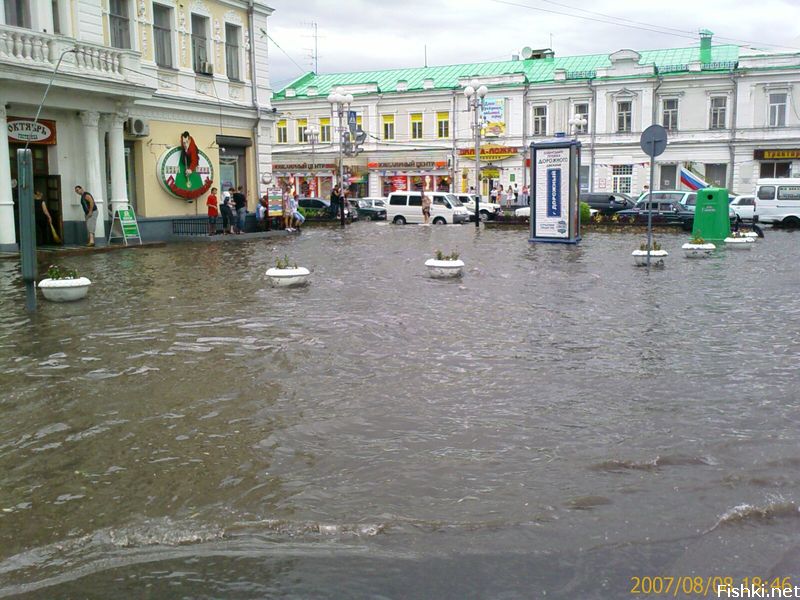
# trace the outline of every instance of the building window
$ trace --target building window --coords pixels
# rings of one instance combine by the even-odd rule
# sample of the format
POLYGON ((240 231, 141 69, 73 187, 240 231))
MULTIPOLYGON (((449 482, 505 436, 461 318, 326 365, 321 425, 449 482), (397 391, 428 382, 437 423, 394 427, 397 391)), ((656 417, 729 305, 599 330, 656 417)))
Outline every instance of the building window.
POLYGON ((613 193, 630 193, 632 189, 632 183, 633 165, 613 165, 612 169, 613 183, 613 193))
POLYGON ((241 81, 240 70, 240 48, 241 28, 237 26, 225 23, 225 45, 226 67, 226 73, 229 80, 241 81))
POLYGON ((297 119, 297 143, 304 143, 306 140, 306 132, 308 124, 307 119, 297 119))
POLYGON ((5 21, 7 25, 23 28, 31 28, 30 9, 28 0, 4 0, 5 17, 5 21))
POLYGON ((191 35, 193 63, 193 69, 195 73, 212 74, 209 67, 207 49, 208 25, 209 19, 200 15, 192 14, 191 19, 192 30, 191 35))
POLYGON ((423 117, 422 113, 414 113, 410 115, 411 139, 423 139, 423 117))
POLYGON ((394 130, 394 115, 382 115, 382 119, 383 139, 388 140, 394 140, 395 135, 394 130))
POLYGON ((110 42, 112 47, 123 49, 131 49, 130 22, 128 8, 128 0, 109 0, 109 22, 110 42))
POLYGON ((285 119, 277 121, 277 144, 284 144, 288 143, 288 132, 287 121, 285 119))
POLYGON ((786 127, 786 121, 787 93, 769 93, 769 127, 786 127))
POLYGON ((630 133, 632 130, 632 101, 621 101, 617 103, 617 132, 624 133, 630 133))
POLYGON ((669 131, 677 131, 678 127, 678 99, 664 99, 662 106, 662 126, 669 131))
POLYGON ((727 98, 723 96, 711 98, 710 119, 710 129, 726 129, 726 118, 727 98))
POLYGON ((760 178, 776 178, 791 177, 791 162, 760 162, 760 178))
POLYGON ((547 106, 535 106, 533 109, 533 135, 543 136, 547 135, 547 106))
POLYGON ((437 112, 437 136, 439 139, 446 138, 450 137, 450 133, 449 128, 450 121, 449 112, 437 112))
POLYGON ((171 30, 172 16, 170 8, 159 4, 153 4, 153 32, 155 55, 155 61, 157 65, 171 68, 173 65, 172 57, 171 30))
POLYGON ((726 177, 727 173, 727 164, 705 164, 705 179, 711 186, 723 188, 727 187, 726 177))
POLYGON ((53 33, 59 34, 63 33, 60 22, 60 16, 59 11, 58 0, 51 0, 51 7, 53 18, 53 33))
POLYGON ((583 119, 585 122, 585 124, 575 126, 575 133, 588 133, 589 109, 589 103, 579 103, 574 105, 574 117, 577 119, 583 119))
POLYGON ((330 118, 320 118, 320 142, 331 142, 331 122, 330 118))

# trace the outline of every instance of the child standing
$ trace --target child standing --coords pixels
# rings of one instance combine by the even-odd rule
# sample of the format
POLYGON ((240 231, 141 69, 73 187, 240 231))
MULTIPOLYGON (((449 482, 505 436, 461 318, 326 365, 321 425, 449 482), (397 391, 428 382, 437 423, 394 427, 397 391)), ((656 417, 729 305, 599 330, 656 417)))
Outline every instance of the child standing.
POLYGON ((206 204, 207 204, 208 217, 209 235, 215 235, 217 218, 219 214, 219 205, 217 195, 217 188, 213 187, 210 191, 206 204))

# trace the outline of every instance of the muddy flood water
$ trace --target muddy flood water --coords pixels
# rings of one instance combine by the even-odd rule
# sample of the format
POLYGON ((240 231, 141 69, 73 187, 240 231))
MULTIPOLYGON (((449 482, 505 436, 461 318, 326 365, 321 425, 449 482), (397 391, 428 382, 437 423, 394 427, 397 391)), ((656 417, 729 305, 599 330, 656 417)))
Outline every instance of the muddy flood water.
POLYGON ((290 239, 182 245, 60 258, 94 281, 87 300, 70 304, 41 303, 36 315, 27 315, 17 261, 0 261, 0 598, 360 598, 405 599, 629 598, 644 577, 752 578, 800 580, 800 232, 771 231, 749 251, 721 250, 707 260, 686 260, 679 252, 686 234, 659 237, 670 255, 666 269, 646 271, 632 265, 642 235, 589 233, 578 247, 528 245, 526 231, 360 224, 345 229, 309 229, 290 239), (272 289, 263 273, 283 254, 312 270, 312 284, 300 289, 272 289), (467 267, 457 281, 429 280, 422 263, 438 249, 459 251, 467 267))

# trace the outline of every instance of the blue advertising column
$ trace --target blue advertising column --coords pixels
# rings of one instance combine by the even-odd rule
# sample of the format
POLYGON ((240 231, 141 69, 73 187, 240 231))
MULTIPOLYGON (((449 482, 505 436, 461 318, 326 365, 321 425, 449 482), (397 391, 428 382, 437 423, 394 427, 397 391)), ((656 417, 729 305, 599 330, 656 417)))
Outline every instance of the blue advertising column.
POLYGON ((531 189, 530 242, 544 242, 577 244, 580 240, 579 188, 580 142, 575 140, 535 143, 531 144, 531 189))

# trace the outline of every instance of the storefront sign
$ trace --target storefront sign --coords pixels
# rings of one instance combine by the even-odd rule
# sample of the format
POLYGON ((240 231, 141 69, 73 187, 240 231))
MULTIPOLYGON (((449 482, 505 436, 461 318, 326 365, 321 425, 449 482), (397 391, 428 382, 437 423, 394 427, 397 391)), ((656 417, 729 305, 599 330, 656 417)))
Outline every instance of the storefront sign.
POLYGON ((534 157, 531 177, 533 191, 531 217, 531 242, 541 241, 577 243, 579 239, 578 222, 578 154, 579 142, 570 142, 554 143, 533 144, 534 157))
POLYGON ((404 191, 408 189, 407 184, 407 177, 403 176, 395 176, 390 178, 393 191, 404 191))
POLYGON ((335 169, 337 164, 321 163, 310 163, 302 162, 304 163, 278 164, 273 163, 273 171, 276 172, 310 171, 313 169, 317 170, 322 169, 335 169))
POLYGON ((269 213, 270 217, 275 217, 282 216, 283 212, 282 205, 282 191, 278 188, 273 188, 268 191, 268 199, 269 213))
POLYGON ((754 150, 754 158, 757 160, 785 160, 800 159, 800 149, 770 149, 766 150, 754 150))
POLYGON ((483 111, 484 124, 482 128, 482 135, 485 137, 497 137, 505 135, 506 126, 505 123, 505 100, 500 98, 484 98, 483 111))
POLYGON ((167 150, 160 157, 157 164, 157 176, 164 189, 176 197, 186 200, 193 200, 208 192, 212 186, 214 179, 213 167, 208 156, 199 149, 188 131, 181 135, 181 145, 167 150))
POLYGON ((366 166, 370 169, 386 169, 390 170, 405 169, 433 169, 438 167, 441 165, 446 165, 446 161, 396 161, 392 162, 369 162, 366 166))
POLYGON ((35 122, 31 118, 7 117, 7 125, 9 141, 23 143, 53 145, 57 143, 56 130, 56 122, 54 121, 41 119, 35 122))
MULTIPOLYGON (((486 145, 481 147, 480 152, 480 160, 487 161, 503 160, 519 155, 520 148, 514 147, 509 147, 497 145, 486 145)), ((474 160, 475 154, 474 148, 464 148, 459 150, 459 155, 466 158, 470 158, 474 160)))

